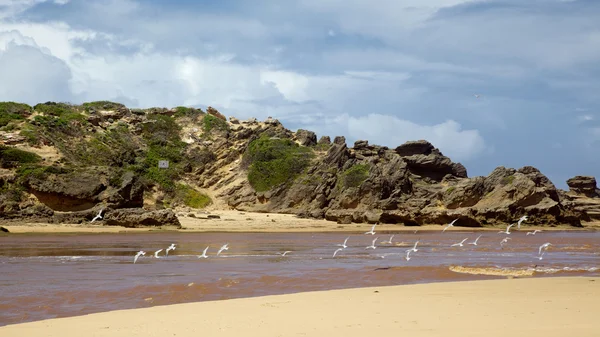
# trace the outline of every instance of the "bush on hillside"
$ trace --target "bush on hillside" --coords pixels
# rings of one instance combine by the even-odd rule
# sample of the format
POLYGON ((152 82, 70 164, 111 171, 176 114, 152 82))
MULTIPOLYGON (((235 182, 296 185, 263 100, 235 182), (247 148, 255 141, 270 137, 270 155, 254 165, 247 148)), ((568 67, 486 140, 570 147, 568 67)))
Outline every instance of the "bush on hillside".
POLYGON ((281 139, 268 137, 264 135, 250 143, 245 154, 245 160, 249 162, 248 178, 251 185, 258 192, 266 191, 280 184, 293 180, 304 171, 306 167, 310 164, 313 154, 310 148, 300 146, 296 143, 289 139, 281 139))

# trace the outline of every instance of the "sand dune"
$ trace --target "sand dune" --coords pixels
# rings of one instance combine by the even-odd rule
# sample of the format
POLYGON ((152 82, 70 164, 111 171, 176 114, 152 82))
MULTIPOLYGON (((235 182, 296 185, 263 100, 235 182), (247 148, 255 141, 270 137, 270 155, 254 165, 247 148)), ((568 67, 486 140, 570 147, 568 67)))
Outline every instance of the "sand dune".
POLYGON ((580 278, 515 279, 458 282, 340 290, 174 305, 103 313, 84 316, 49 320, 1 327, 0 335, 4 337, 43 336, 124 336, 340 336, 350 337, 357 336, 458 336, 496 336, 561 337, 565 336, 596 337, 600 331, 598 299, 600 295, 600 278, 580 278))

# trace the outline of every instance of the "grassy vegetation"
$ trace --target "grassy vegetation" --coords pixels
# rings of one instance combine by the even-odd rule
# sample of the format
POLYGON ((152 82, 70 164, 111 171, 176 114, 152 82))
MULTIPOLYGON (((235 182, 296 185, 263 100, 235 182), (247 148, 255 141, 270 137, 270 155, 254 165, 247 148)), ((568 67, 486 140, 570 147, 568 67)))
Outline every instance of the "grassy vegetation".
POLYGON ((227 122, 219 118, 209 114, 206 114, 203 119, 202 123, 204 134, 208 134, 209 133, 214 129, 225 131, 229 130, 229 125, 228 127, 227 122))
POLYGON ((41 162, 42 158, 38 155, 34 153, 26 151, 11 147, 0 145, 0 167, 5 168, 10 168, 17 167, 23 164, 32 164, 41 162))
POLYGON ((124 108, 125 106, 123 104, 109 101, 94 101, 92 102, 87 102, 82 104, 83 107, 86 112, 89 112, 93 110, 115 110, 119 108, 124 108))
POLYGON ((502 180, 502 185, 506 185, 511 184, 513 183, 515 178, 514 175, 509 175, 511 176, 504 177, 502 180))
MULTIPOLYGON (((0 127, 5 127, 10 123, 14 121, 18 121, 23 120, 32 112, 32 107, 26 104, 19 103, 13 102, 0 102, 0 127)), ((4 129, 8 132, 9 130, 4 129)))
POLYGON ((446 188, 446 193, 448 194, 452 193, 455 189, 455 188, 456 187, 453 186, 449 187, 447 190, 446 188))
POLYGON ((176 111, 173 117, 177 118, 184 117, 188 117, 195 118, 203 114, 203 112, 201 109, 191 108, 189 107, 179 106, 175 108, 176 111))
POLYGON ((314 155, 310 148, 302 147, 289 139, 273 139, 264 135, 250 143, 245 156, 250 164, 248 174, 248 178, 251 185, 257 192, 267 191, 276 186, 286 182, 294 180, 298 175, 300 175, 309 164, 314 155))
POLYGON ((177 184, 176 189, 175 195, 176 199, 181 201, 184 204, 189 207, 197 209, 205 208, 212 203, 212 200, 206 195, 198 191, 187 185, 177 184))
POLYGON ((360 186, 369 176, 369 170, 370 166, 367 164, 356 164, 346 170, 342 173, 342 182, 343 186, 347 188, 360 186))

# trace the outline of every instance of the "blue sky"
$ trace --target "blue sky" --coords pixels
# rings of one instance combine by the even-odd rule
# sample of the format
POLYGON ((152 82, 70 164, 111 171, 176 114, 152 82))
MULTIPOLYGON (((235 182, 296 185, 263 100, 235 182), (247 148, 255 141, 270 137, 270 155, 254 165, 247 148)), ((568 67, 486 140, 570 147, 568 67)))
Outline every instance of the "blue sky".
POLYGON ((471 176, 487 175, 497 166, 515 167, 536 166, 560 188, 566 188, 565 180, 577 174, 600 176, 600 1, 536 0, 473 1, 453 0, 252 0, 197 1, 185 0, 0 0, 0 100, 15 100, 32 104, 51 100, 77 103, 94 100, 115 100, 132 107, 214 106, 227 115, 241 118, 274 116, 291 129, 303 128, 315 131, 319 135, 344 135, 351 146, 356 139, 368 139, 371 143, 394 147, 408 140, 427 139, 452 159, 463 163, 471 176))

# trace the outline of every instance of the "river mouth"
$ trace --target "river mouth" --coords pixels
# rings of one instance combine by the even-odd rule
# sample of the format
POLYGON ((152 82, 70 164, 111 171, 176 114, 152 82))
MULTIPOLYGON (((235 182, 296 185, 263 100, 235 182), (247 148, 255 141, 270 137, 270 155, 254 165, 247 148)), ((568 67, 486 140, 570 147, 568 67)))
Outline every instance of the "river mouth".
POLYGON ((391 244, 384 244, 393 233, 378 235, 331 233, 152 233, 73 235, 53 235, 49 234, 0 236, 0 326, 52 318, 73 316, 105 311, 146 307, 158 305, 346 288, 515 277, 600 276, 600 232, 550 231, 528 236, 523 232, 514 232, 509 235, 485 232, 456 231, 443 233, 442 232, 396 233, 391 244), (537 249, 545 242, 553 243, 540 260, 537 249), (410 260, 406 261, 406 250, 411 248, 418 239, 417 252, 410 252, 410 260), (348 236, 347 248, 332 256, 348 236), (165 250, 173 242, 178 247, 165 257, 165 250), (230 248, 216 257, 218 249, 227 242, 230 248), (147 253, 134 263, 135 254, 142 249, 147 253), (449 247, 467 237, 464 247, 449 247), (376 237, 377 249, 366 249, 376 237), (208 245, 207 258, 197 258, 208 245), (481 234, 478 245, 467 244, 481 234), (512 239, 501 247, 500 241, 507 236, 512 239), (154 258, 154 252, 160 249, 159 258, 154 258))

